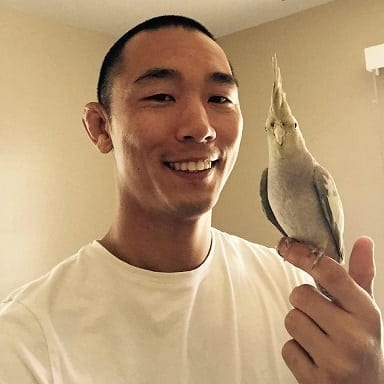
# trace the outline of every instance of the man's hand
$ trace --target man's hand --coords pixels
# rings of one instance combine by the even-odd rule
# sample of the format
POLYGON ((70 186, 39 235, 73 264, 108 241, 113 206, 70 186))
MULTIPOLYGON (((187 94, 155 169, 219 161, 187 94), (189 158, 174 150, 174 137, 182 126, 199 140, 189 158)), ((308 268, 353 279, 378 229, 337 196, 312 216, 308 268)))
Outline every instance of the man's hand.
POLYGON ((305 244, 294 241, 280 241, 278 249, 279 253, 289 262, 309 273, 317 283, 326 289, 333 298, 332 302, 311 285, 303 285, 295 288, 290 295, 290 301, 294 308, 286 316, 286 329, 293 338, 284 345, 282 351, 283 358, 300 384, 384 384, 384 357, 382 341, 382 324, 380 311, 373 300, 373 282, 375 271, 373 253, 373 243, 369 238, 361 237, 356 241, 351 254, 348 272, 334 260, 325 256, 316 261, 316 256, 305 244))

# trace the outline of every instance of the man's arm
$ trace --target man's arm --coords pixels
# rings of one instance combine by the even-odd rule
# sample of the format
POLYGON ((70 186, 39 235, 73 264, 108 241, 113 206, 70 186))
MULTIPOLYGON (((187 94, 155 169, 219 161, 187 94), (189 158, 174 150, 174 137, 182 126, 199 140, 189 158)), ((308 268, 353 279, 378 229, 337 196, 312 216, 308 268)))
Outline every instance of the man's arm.
POLYGON ((20 303, 16 302, 8 302, 0 305, 0 384, 51 384, 53 383, 48 353, 46 341, 41 327, 38 320, 32 312, 20 303))
POLYGON ((293 339, 285 344, 282 351, 283 357, 300 384, 320 383, 325 384, 384 384, 384 363, 382 339, 382 321, 380 312, 373 298, 373 280, 375 272, 372 241, 367 238, 360 238, 356 242, 352 251, 348 272, 334 260, 325 256, 316 262, 316 255, 301 242, 280 242, 278 251, 287 261, 309 273, 317 282, 327 290, 334 299, 333 302, 319 293, 313 286, 305 285, 295 288, 290 295, 290 301, 294 308, 286 317, 286 328, 293 339))

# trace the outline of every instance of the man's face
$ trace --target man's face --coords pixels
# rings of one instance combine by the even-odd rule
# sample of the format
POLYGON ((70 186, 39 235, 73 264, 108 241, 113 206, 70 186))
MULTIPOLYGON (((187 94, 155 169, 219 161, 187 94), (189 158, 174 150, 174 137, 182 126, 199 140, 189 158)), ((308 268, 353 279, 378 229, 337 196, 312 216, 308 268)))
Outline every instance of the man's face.
POLYGON ((242 118, 239 106, 237 87, 231 74, 229 63, 222 49, 212 40, 201 32, 172 27, 153 31, 143 31, 132 38, 125 46, 123 68, 115 78, 112 89, 110 131, 116 164, 118 186, 122 203, 156 215, 172 215, 176 217, 189 218, 203 214, 212 208, 218 199, 221 190, 234 165, 239 148, 242 130, 242 118))

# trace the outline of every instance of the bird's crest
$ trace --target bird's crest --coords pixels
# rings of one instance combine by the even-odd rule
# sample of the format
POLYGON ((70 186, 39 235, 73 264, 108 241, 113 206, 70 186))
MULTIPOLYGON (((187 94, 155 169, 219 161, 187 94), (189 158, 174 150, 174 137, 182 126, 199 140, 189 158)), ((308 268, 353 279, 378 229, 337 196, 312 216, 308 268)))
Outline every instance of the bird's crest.
POLYGON ((274 74, 274 80, 271 98, 271 112, 276 115, 280 118, 287 118, 292 116, 291 110, 286 100, 286 95, 282 87, 282 81, 281 72, 279 67, 277 63, 277 58, 275 53, 272 57, 272 63, 274 74))

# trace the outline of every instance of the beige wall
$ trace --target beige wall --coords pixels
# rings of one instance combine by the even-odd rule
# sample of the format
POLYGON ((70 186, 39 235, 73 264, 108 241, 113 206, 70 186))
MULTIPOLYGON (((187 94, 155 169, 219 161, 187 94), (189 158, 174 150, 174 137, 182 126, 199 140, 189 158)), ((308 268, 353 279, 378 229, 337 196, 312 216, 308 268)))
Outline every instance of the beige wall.
POLYGON ((0 298, 20 284, 42 274, 59 261, 68 256, 84 243, 100 235, 106 230, 114 210, 114 193, 111 158, 100 156, 88 139, 81 123, 82 105, 95 98, 95 86, 98 68, 107 47, 112 42, 110 38, 23 14, 0 6, 0 173, 1 177, 0 198, 0 298))
POLYGON ((344 204, 346 223, 345 242, 349 253, 354 239, 359 235, 366 234, 374 238, 376 246, 378 277, 376 287, 376 295, 380 306, 384 309, 384 79, 384 69, 377 82, 380 99, 378 103, 371 102, 374 97, 372 75, 366 72, 363 51, 365 47, 384 43, 384 0, 339 0, 301 13, 221 38, 220 43, 227 51, 240 81, 240 94, 245 123, 245 130, 238 164, 215 212, 214 221, 216 226, 256 241, 274 245, 279 237, 278 231, 264 218, 258 196, 258 184, 261 173, 267 164, 267 148, 264 126, 269 105, 271 85, 273 81, 270 58, 276 51, 282 72, 284 86, 291 107, 300 125, 309 148, 320 163, 331 171, 335 179, 344 204))

